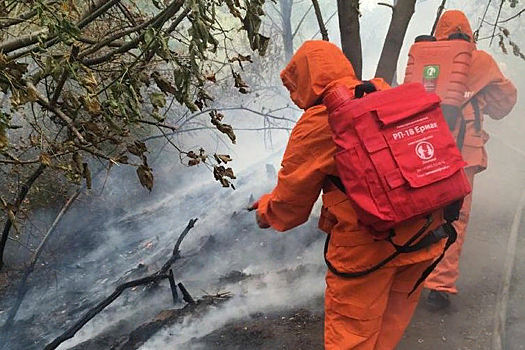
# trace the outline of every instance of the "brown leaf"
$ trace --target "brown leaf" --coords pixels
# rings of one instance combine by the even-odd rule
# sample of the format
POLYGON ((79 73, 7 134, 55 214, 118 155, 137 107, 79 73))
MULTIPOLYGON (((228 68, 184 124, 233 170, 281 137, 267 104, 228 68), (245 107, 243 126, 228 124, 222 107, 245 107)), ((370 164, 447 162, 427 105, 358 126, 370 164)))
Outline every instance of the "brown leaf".
POLYGON ((33 85, 30 85, 26 87, 27 96, 27 100, 30 102, 35 102, 39 100, 38 93, 33 85))
POLYGON ((236 177, 234 173, 232 168, 227 168, 224 172, 224 176, 226 176, 232 179, 236 179, 236 177))
POLYGON ((39 157, 40 163, 45 166, 51 166, 51 160, 48 154, 44 153, 41 153, 39 157))
POLYGON ((155 81, 160 90, 166 94, 170 94, 175 95, 177 94, 177 89, 165 78, 161 76, 159 72, 155 71, 151 74, 151 76, 155 81))
POLYGON ((229 155, 219 154, 214 154, 214 157, 217 162, 218 163, 220 164, 222 162, 226 164, 227 163, 231 161, 232 161, 232 159, 229 155))
POLYGON ((237 88, 249 88, 249 86, 245 83, 241 77, 240 73, 237 73, 233 71, 232 72, 234 79, 235 85, 233 85, 237 88))
POLYGON ((76 151, 73 155, 73 169, 78 173, 83 173, 84 169, 84 164, 82 160, 82 156, 77 152, 76 151))
POLYGON ((13 207, 12 205, 8 205, 8 207, 6 211, 10 222, 11 222, 13 228, 18 236, 20 233, 20 231, 18 225, 17 226, 16 216, 12 207, 13 207))
POLYGON ((132 154, 138 156, 142 156, 146 151, 147 153, 147 149, 146 144, 138 140, 137 140, 133 143, 135 144, 128 144, 127 146, 127 150, 132 154))
POLYGON ((82 82, 82 83, 88 90, 92 91, 97 88, 98 84, 97 80, 95 76, 92 71, 88 71, 86 76, 81 78, 82 82))
POLYGON ((188 166, 194 166, 200 164, 200 159, 190 159, 188 162, 188 166))
POLYGON ((120 155, 114 160, 117 162, 123 164, 128 164, 128 156, 123 154, 121 155, 120 155))
POLYGON ((154 177, 150 168, 144 165, 141 165, 137 168, 137 172, 141 185, 151 191, 153 186, 154 181, 154 177))
POLYGON ((88 189, 92 189, 92 180, 91 171, 88 164, 87 163, 83 163, 83 177, 85 178, 86 182, 86 186, 88 189))
POLYGON ((7 148, 9 144, 9 140, 5 131, 5 129, 1 129, 3 130, 0 130, 0 150, 7 148))
POLYGON ((214 83, 216 83, 216 78, 215 73, 210 73, 212 74, 206 75, 204 77, 205 79, 214 83))
POLYGON ((88 95, 82 98, 82 103, 83 101, 86 111, 89 113, 93 116, 97 116, 101 114, 102 111, 101 106, 97 98, 93 97, 92 97, 88 95))
POLYGON ((222 123, 221 122, 224 116, 222 114, 215 112, 217 111, 212 111, 211 113, 210 111, 211 120, 212 124, 221 132, 225 134, 229 137, 233 144, 237 143, 236 142, 236 136, 233 129, 231 125, 222 123))

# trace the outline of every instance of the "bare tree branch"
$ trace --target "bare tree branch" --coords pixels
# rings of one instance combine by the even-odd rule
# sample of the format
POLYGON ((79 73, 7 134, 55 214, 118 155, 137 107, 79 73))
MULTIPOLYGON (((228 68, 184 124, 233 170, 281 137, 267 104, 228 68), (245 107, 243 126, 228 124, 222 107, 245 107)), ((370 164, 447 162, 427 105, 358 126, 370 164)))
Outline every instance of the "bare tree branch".
POLYGON ((312 0, 313 5, 315 10, 316 17, 319 25, 320 31, 322 35, 323 40, 328 41, 329 41, 328 33, 325 26, 324 22, 323 22, 321 10, 319 6, 319 4, 317 0, 312 0))
POLYGON ((498 23, 504 23, 508 22, 513 19, 520 16, 525 12, 525 8, 523 9, 514 15, 504 20, 497 22, 498 23))
POLYGON ((501 13, 502 8, 505 1, 506 0, 501 0, 501 1, 498 13, 493 30, 491 40, 489 46, 491 46, 493 42, 494 36, 495 38, 495 34, 497 27, 497 26, 501 13))
MULTIPOLYGON (((82 18, 76 25, 80 30, 85 27, 100 16, 106 12, 117 3, 121 0, 100 0, 92 9, 88 10, 82 18)), ((48 29, 37 32, 39 35, 31 34, 30 38, 26 38, 15 46, 11 45, 12 46, 10 50, 2 50, 2 44, 0 44, 0 51, 7 53, 29 46, 36 44, 41 39, 43 35, 48 34, 48 29)), ((28 54, 40 50, 40 46, 35 48, 29 48, 28 50, 8 56, 10 60, 15 60, 28 54)), ((60 41, 57 35, 51 35, 45 42, 44 46, 46 49, 56 44, 60 41)))
MULTIPOLYGON (((144 31, 143 33, 133 40, 119 48, 104 55, 97 57, 91 59, 83 60, 83 64, 87 66, 91 66, 100 64, 108 61, 112 59, 115 55, 124 53, 128 51, 137 47, 139 43, 143 40, 145 33, 144 31)), ((174 16, 183 5, 185 0, 175 0, 163 11, 156 16, 151 24, 152 28, 159 29, 173 16, 174 16)))
POLYGON ((296 38, 295 37, 299 30, 302 24, 306 18, 308 14, 313 7, 313 3, 303 15, 299 22, 298 23, 295 30, 294 31, 292 35, 292 38, 296 38))

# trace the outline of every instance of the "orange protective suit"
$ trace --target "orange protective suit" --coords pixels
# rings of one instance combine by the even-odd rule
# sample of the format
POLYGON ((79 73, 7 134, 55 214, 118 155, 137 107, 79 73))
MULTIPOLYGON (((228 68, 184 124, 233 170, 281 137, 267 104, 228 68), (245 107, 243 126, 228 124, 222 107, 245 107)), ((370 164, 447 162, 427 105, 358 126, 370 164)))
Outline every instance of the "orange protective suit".
MULTIPOLYGON (((466 169, 467 175, 473 186, 474 175, 486 169, 487 165, 487 155, 484 146, 488 139, 488 135, 483 129, 483 115, 487 114, 494 119, 500 119, 506 116, 512 109, 516 103, 517 95, 516 89, 512 83, 504 77, 493 58, 486 52, 476 49, 473 53, 472 61, 467 83, 470 96, 475 96, 479 109, 477 121, 473 103, 468 104, 463 110, 463 117, 466 122, 466 130, 462 154, 468 165, 466 169)), ((459 220, 454 223, 458 236, 456 243, 452 245, 441 262, 426 280, 425 287, 435 290, 457 294, 456 282, 459 275, 459 258, 465 238, 472 200, 472 193, 465 200, 461 210, 459 220)), ((472 37, 472 31, 467 18, 461 11, 451 10, 444 13, 438 23, 436 30, 436 36, 438 40, 446 40, 451 33, 462 32, 472 37)))
MULTIPOLYGON (((293 129, 283 158, 277 184, 273 191, 259 199, 257 213, 260 223, 266 224, 279 231, 286 231, 307 221, 313 206, 323 190, 323 204, 319 226, 324 231, 331 234, 327 257, 338 271, 355 272, 375 265, 395 251, 391 244, 384 240, 376 241, 367 229, 360 224, 350 201, 347 196, 326 179, 326 175, 337 175, 334 158, 336 147, 333 142, 326 109, 320 102, 321 98, 334 87, 342 84, 353 90, 358 83, 350 63, 339 48, 325 41, 308 41, 301 46, 281 74, 284 85, 289 89, 292 100, 305 111, 293 129)), ((345 279, 328 272, 326 278, 325 307, 325 350, 369 349, 391 350, 395 348, 410 320, 419 298, 421 287, 409 297, 408 294, 423 271, 443 250, 444 242, 440 242, 420 251, 401 255, 377 271, 358 279, 345 279)), ((418 220, 396 228, 395 243, 403 245, 419 230, 426 220, 418 220)), ((434 222, 429 229, 434 229, 442 223, 442 211, 434 213, 434 222)), ((379 90, 389 88, 381 79, 373 79, 374 83, 379 90)))

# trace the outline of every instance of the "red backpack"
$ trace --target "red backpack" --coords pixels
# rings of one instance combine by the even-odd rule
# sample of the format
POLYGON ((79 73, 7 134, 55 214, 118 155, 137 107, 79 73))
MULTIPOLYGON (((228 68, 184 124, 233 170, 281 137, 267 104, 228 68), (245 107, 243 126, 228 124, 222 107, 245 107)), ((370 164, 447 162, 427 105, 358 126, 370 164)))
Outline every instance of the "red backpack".
POLYGON ((451 222, 457 220, 463 198, 472 191, 463 169, 466 164, 462 158, 440 108, 440 99, 436 94, 427 92, 421 83, 409 83, 387 90, 375 92, 375 87, 370 81, 356 87, 355 100, 351 91, 342 86, 327 95, 323 101, 329 112, 329 122, 338 151, 335 160, 340 178, 332 181, 351 198, 360 221, 377 232, 378 237, 384 237, 385 231, 392 231, 398 224, 418 218, 428 217, 427 223, 405 246, 396 246, 396 254, 369 271, 348 274, 336 272, 344 277, 358 277, 376 270, 401 253, 417 250, 437 240, 430 238, 425 243, 415 242, 432 223, 431 213, 441 208, 446 208, 445 213, 446 224, 442 229, 446 231, 439 238, 449 237, 448 247, 455 239, 451 222))

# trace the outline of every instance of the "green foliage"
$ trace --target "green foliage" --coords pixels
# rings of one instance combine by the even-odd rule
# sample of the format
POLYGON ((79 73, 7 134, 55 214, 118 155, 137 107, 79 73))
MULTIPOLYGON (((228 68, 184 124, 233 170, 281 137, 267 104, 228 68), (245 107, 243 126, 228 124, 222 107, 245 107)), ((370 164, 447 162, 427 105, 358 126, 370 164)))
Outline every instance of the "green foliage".
MULTIPOLYGON (((221 80, 244 94, 249 93, 249 87, 233 69, 233 64, 251 60, 250 55, 237 55, 238 60, 229 60, 228 45, 220 45, 230 40, 228 34, 234 22, 246 32, 250 48, 263 56, 267 50, 269 39, 259 33, 264 0, 247 0, 242 4, 237 0, 166 0, 120 1, 118 6, 110 1, 98 1, 96 6, 90 6, 91 2, 72 0, 49 1, 37 0, 19 3, 17 14, 35 11, 35 15, 26 20, 8 25, 10 33, 17 33, 19 40, 3 40, 0 47, 0 89, 10 96, 11 108, 15 110, 24 128, 19 134, 28 137, 19 141, 8 140, 9 116, 5 114, 0 115, 0 150, 16 153, 9 159, 0 157, 0 162, 19 165, 41 163, 62 173, 72 183, 79 184, 83 181, 91 187, 91 172, 88 165, 90 158, 96 158, 110 165, 118 163, 134 166, 141 184, 151 191, 154 181, 153 170, 148 163, 146 145, 137 138, 158 128, 177 130, 177 125, 164 124, 174 99, 180 110, 186 109, 191 113, 201 111, 215 100, 208 90, 210 84, 218 84, 213 68, 221 62, 232 67, 230 76, 221 80)), ((233 143, 237 140, 232 126, 222 121, 223 116, 215 112, 208 122, 233 143)), ((203 152, 198 162, 216 162, 216 157, 207 157, 203 152)), ((180 153, 196 163, 183 148, 174 145, 180 153)), ((6 11, 4 17, 17 16, 6 11)))

